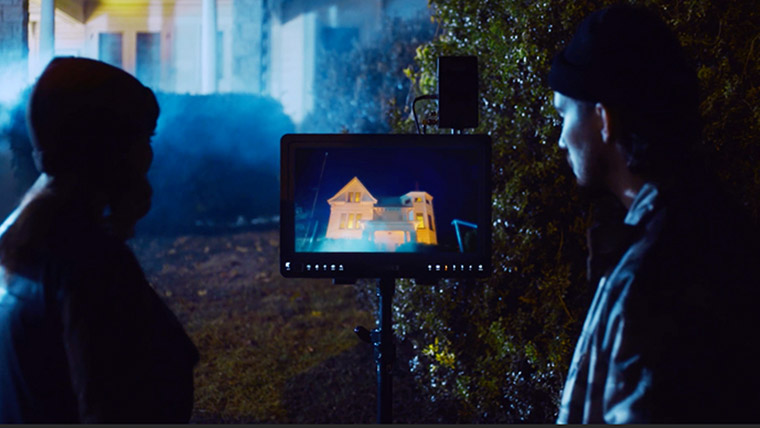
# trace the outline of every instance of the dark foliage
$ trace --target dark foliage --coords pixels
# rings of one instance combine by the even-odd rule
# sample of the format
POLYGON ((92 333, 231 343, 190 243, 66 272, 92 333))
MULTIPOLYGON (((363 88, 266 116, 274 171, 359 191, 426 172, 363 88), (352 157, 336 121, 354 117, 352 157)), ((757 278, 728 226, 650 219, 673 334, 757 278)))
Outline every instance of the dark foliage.
POLYGON ((413 66, 417 47, 433 38, 435 25, 426 13, 412 19, 389 19, 383 26, 383 30, 372 43, 363 46, 356 41, 340 50, 328 44, 321 46, 317 56, 318 60, 315 88, 315 107, 299 127, 302 132, 327 133, 347 132, 356 133, 388 133, 397 114, 409 114, 410 80, 404 77, 404 70, 413 66))
MULTIPOLYGON (((394 308, 398 335, 414 344, 420 354, 413 369, 430 400, 455 400, 461 409, 456 422, 553 422, 569 361, 594 286, 585 281, 585 233, 592 207, 580 197, 571 172, 556 144, 560 131, 546 79, 552 56, 569 40, 582 18, 610 1, 566 2, 562 1, 430 0, 442 33, 432 42, 418 49, 417 62, 420 72, 409 73, 420 94, 435 93, 436 59, 442 55, 478 55, 480 75, 480 126, 476 131, 493 137, 493 274, 487 281, 443 281, 431 287, 404 281, 399 287, 394 308)), ((633 1, 656 9, 676 32, 695 62, 700 76, 704 138, 699 143, 731 190, 758 217, 760 182, 758 132, 760 128, 760 55, 760 11, 752 2, 660 1, 633 1)), ((410 132, 414 124, 400 113, 395 129, 410 132)))

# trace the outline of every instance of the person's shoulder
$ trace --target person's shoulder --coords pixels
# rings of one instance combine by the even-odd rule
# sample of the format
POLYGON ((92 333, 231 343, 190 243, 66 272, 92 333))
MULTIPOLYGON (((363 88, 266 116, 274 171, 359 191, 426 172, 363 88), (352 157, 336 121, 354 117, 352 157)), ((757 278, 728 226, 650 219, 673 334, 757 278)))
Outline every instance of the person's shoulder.
POLYGON ((86 227, 88 228, 73 229, 59 235, 49 260, 48 266, 52 268, 54 277, 63 282, 61 286, 68 291, 76 290, 93 292, 98 295, 129 293, 129 289, 139 286, 144 280, 143 272, 137 260, 129 247, 124 242, 100 227, 86 227))

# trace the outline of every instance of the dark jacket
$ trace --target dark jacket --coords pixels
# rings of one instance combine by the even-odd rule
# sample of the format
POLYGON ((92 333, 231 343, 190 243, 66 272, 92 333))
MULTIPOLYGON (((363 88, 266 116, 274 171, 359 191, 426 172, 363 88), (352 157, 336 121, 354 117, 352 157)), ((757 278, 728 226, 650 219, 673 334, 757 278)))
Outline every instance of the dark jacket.
MULTIPOLYGON (((57 423, 96 422, 100 423, 185 422, 189 420, 193 402, 193 366, 198 362, 198 353, 176 318, 149 285, 135 257, 126 245, 100 228, 68 223, 68 228, 57 228, 40 251, 9 267, 0 263, 0 423, 34 422, 57 423)), ((0 237, 14 220, 14 213, 0 229, 0 237)))
POLYGON ((622 222, 612 227, 608 224, 591 231, 591 277, 598 279, 598 287, 577 344, 561 400, 558 423, 639 423, 760 422, 760 378, 756 367, 760 357, 760 322, 757 236, 751 225, 712 187, 700 184, 666 191, 649 182, 642 188, 622 222))

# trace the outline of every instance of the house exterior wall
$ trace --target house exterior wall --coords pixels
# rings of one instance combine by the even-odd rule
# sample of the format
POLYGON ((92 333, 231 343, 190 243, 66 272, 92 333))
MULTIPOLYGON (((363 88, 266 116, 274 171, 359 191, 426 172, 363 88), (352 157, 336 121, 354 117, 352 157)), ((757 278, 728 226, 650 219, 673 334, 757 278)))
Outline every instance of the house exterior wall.
POLYGON ((396 250, 398 246, 413 241, 412 232, 395 228, 391 230, 382 230, 374 231, 370 239, 373 241, 375 245, 381 248, 385 251, 391 252, 396 250))
MULTIPOLYGON (((75 10, 72 6, 56 9, 55 30, 55 54, 59 56, 80 56, 99 59, 99 34, 104 33, 120 33, 122 40, 122 69, 136 75, 137 33, 158 33, 160 38, 159 79, 153 88, 162 91, 188 93, 200 93, 200 48, 201 0, 135 0, 127 2, 110 0, 95 4, 87 3, 81 6, 83 22, 65 12, 75 10)), ((226 93, 235 89, 232 73, 233 45, 232 0, 217 0, 217 33, 221 33, 221 48, 218 53, 222 64, 218 82, 218 90, 226 93)), ((39 45, 39 20, 40 0, 30 0, 28 33, 31 37, 29 44, 32 51, 29 58, 30 68, 39 72, 44 65, 36 62, 39 45)))
POLYGON ((417 242, 426 244, 437 245, 437 236, 434 210, 433 207, 433 197, 425 191, 412 191, 402 196, 402 203, 411 207, 409 220, 413 220, 417 229, 417 242), (418 215, 422 215, 421 222, 418 221, 418 215))
POLYGON ((347 203, 335 205, 331 209, 331 213, 326 234, 326 237, 332 239, 361 239, 363 232, 365 223, 373 219, 373 203, 369 202, 363 202, 359 203, 347 203), (344 227, 341 228, 341 219, 345 219, 344 227), (357 216, 361 217, 357 222, 357 216), (350 222, 353 218, 353 223, 350 222))
MULTIPOLYGON (((89 13, 86 29, 85 57, 98 58, 98 37, 100 33, 113 32, 122 33, 123 41, 123 67, 125 71, 136 74, 137 32, 160 33, 160 79, 156 89, 163 91, 183 93, 197 93, 201 91, 200 56, 201 0, 169 1, 145 0, 126 3, 120 2, 104 2, 89 13)), ((221 50, 216 54, 222 57, 222 72, 218 81, 218 91, 225 92, 231 90, 231 80, 229 74, 231 58, 231 40, 228 34, 232 31, 231 6, 232 0, 217 0, 217 33, 222 32, 222 41, 221 50)))
MULTIPOLYGON (((265 94, 279 100, 296 125, 313 109, 316 60, 320 47, 320 33, 323 28, 356 29, 360 43, 367 43, 374 39, 382 27, 384 16, 405 16, 426 8, 426 0, 305 0, 284 2, 280 0, 217 0, 217 31, 222 32, 217 91, 265 94)), ((200 37, 202 13, 202 0, 55 0, 55 54, 80 56, 98 59, 100 33, 120 33, 122 41, 121 67, 133 74, 137 74, 137 33, 159 33, 160 69, 154 89, 168 92, 201 93, 201 71, 200 37)), ((39 12, 41 0, 4 0, 0 12, 0 48, 8 50, 20 45, 16 58, 25 59, 30 48, 29 69, 34 76, 45 66, 38 61, 39 43, 39 12), (29 10, 28 24, 24 11, 29 10)))
POLYGON ((384 16, 382 0, 366 0, 359 2, 352 0, 336 0, 329 4, 317 10, 319 25, 323 27, 349 27, 358 29, 360 42, 364 44, 372 41, 374 37, 381 29, 383 14, 384 16))
POLYGON ((330 239, 362 239, 371 241, 393 252, 397 246, 410 242, 437 246, 437 233, 435 227, 435 217, 432 202, 433 197, 426 192, 420 191, 409 192, 400 198, 401 206, 376 206, 377 201, 356 177, 354 178, 328 201, 331 208, 326 237, 330 239), (357 215, 361 215, 361 221, 356 224, 357 215), (361 196, 356 201, 357 191, 361 196))
POLYGON ((265 91, 266 85, 266 75, 269 62, 270 40, 269 15, 263 0, 233 0, 232 5, 232 25, 230 49, 232 71, 231 76, 231 89, 236 92, 261 93, 265 91))
MULTIPOLYGON (((54 56, 87 56, 85 51, 86 37, 86 29, 85 24, 58 7, 55 11, 54 38, 54 56)), ((40 22, 41 0, 30 0, 28 10, 29 14, 28 31, 29 61, 29 73, 33 78, 40 74, 46 64, 40 62, 40 22)))
POLYGON ((313 110, 314 100, 314 81, 316 62, 317 15, 313 12, 309 12, 300 15, 286 22, 281 22, 275 15, 272 19, 271 36, 271 64, 269 72, 267 93, 282 102, 284 111, 296 123, 300 123, 309 111, 313 110))
POLYGON ((334 196, 328 200, 331 210, 326 234, 326 238, 333 239, 361 239, 363 234, 364 224, 374 218, 374 207, 377 200, 374 198, 357 178, 354 178, 334 196), (360 216, 360 220, 357 220, 358 216, 360 216))

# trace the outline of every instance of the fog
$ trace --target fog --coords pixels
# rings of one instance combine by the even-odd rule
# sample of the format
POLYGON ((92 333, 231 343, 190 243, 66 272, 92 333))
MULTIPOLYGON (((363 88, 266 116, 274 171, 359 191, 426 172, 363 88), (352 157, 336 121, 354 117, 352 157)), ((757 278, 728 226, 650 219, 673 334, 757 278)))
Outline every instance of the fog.
MULTIPOLYGON (((154 191, 152 211, 138 224, 138 233, 163 234, 214 232, 231 228, 274 226, 279 212, 279 139, 284 133, 293 132, 294 126, 277 101, 266 97, 238 94, 191 95, 157 93, 161 112, 153 141, 154 159, 149 175, 154 191)), ((0 109, 0 213, 5 218, 37 175, 31 156, 31 149, 24 116, 28 94, 20 84, 0 109)))
POLYGON ((27 75, 27 67, 26 62, 10 62, 0 57, 0 218, 4 219, 12 210, 18 201, 22 188, 28 187, 27 183, 22 184, 17 180, 12 171, 13 155, 10 149, 10 141, 8 137, 11 132, 14 111, 20 103, 24 89, 28 87, 30 81, 27 75))
MULTIPOLYGON (((296 131, 296 127, 279 102, 271 97, 239 94, 194 95, 167 93, 156 93, 161 112, 153 143, 155 157, 149 176, 154 189, 152 210, 138 225, 138 233, 167 234, 223 231, 243 227, 276 227, 279 213, 279 140, 283 134, 296 131)), ((298 127, 298 132, 388 132, 387 110, 391 97, 397 106, 407 102, 411 89, 402 70, 413 62, 415 44, 432 37, 432 25, 426 15, 409 20, 391 19, 368 45, 360 46, 358 34, 355 30, 324 28, 319 34, 314 91, 315 103, 307 118, 298 127)), ((37 175, 32 160, 24 116, 26 101, 25 91, 32 83, 26 72, 26 62, 0 67, 0 216, 6 217, 37 175)))
POLYGON ((149 176, 154 188, 153 209, 138 226, 138 230, 152 233, 194 231, 200 232, 222 230, 232 227, 246 227, 266 225, 279 215, 279 141, 281 136, 294 130, 291 120, 283 113, 281 104, 271 98, 239 94, 196 95, 158 94, 161 114, 153 142, 155 157, 149 176))

